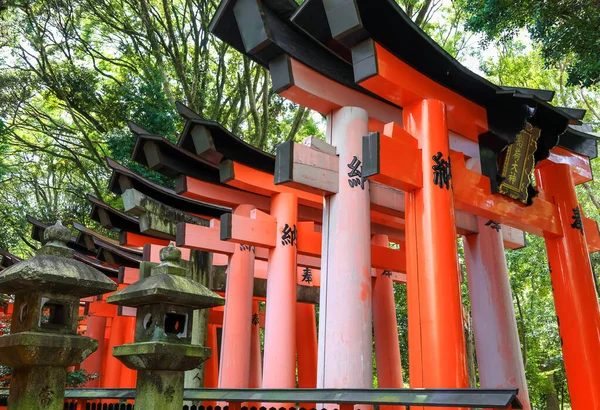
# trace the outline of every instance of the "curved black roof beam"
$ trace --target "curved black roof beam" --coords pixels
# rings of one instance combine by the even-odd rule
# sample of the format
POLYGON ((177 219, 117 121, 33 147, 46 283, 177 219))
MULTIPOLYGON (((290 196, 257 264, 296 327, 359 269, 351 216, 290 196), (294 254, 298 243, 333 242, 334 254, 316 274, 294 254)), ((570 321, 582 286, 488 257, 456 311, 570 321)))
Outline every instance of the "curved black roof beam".
POLYGON ((137 268, 142 260, 141 254, 139 255, 124 251, 113 245, 94 237, 94 241, 99 250, 97 256, 98 259, 107 263, 114 265, 137 268))
POLYGON ((213 165, 201 159, 181 148, 164 138, 150 133, 145 130, 134 123, 129 122, 130 129, 137 137, 132 153, 132 159, 152 170, 160 173, 168 177, 173 178, 183 173, 183 170, 190 175, 207 182, 216 183, 220 182, 218 169, 213 165))
POLYGON ((87 199, 92 205, 92 209, 90 213, 90 218, 100 223, 103 228, 117 232, 124 231, 136 233, 140 233, 139 226, 139 222, 137 218, 114 208, 91 195, 87 195, 87 199))
MULTIPOLYGON (((487 131, 479 135, 480 154, 482 163, 482 173, 490 178, 492 192, 497 192, 502 177, 497 165, 499 156, 515 139, 528 121, 542 130, 535 155, 536 163, 548 157, 550 149, 559 143, 559 135, 563 134, 569 124, 577 124, 578 120, 573 113, 556 108, 547 102, 555 96, 552 91, 510 87, 500 87, 472 72, 463 66, 415 25, 393 0, 308 0, 287 20, 272 10, 270 5, 256 0, 223 0, 210 26, 213 33, 264 66, 269 65, 271 72, 283 54, 291 57, 333 80, 366 94, 371 94, 358 84, 378 72, 375 43, 426 77, 485 109, 487 116, 487 131), (348 78, 349 68, 353 68, 352 81, 348 78), (344 49, 351 52, 351 62, 345 53, 344 49)), ((273 88, 277 89, 290 82, 285 70, 278 69, 273 76, 273 88)), ((569 133, 561 141, 572 147, 577 144, 568 144, 569 133)))
POLYGON ((7 250, 0 248, 0 267, 5 268, 9 267, 19 262, 21 262, 21 258, 18 257, 14 255, 7 250))
POLYGON ((222 0, 220 5, 209 27, 212 33, 225 42, 263 66, 269 69, 269 64, 279 56, 286 54, 313 69, 319 73, 343 85, 384 102, 393 106, 390 102, 356 84, 354 80, 352 66, 335 54, 300 27, 296 25, 283 15, 279 15, 271 7, 287 0, 272 0, 268 2, 260 2, 256 0, 222 0))
POLYGON ((75 252, 73 258, 80 261, 97 269, 103 273, 107 276, 113 278, 117 278, 119 273, 119 269, 115 267, 109 266, 102 264, 102 262, 97 259, 91 258, 82 254, 75 252))
MULTIPOLYGON (((216 121, 204 119, 180 103, 177 107, 185 107, 185 113, 188 117, 184 128, 179 139, 178 146, 185 150, 193 153, 203 160, 218 168, 219 164, 225 159, 229 159, 268 173, 273 173, 275 166, 275 156, 254 147, 232 133, 216 121)), ((198 178, 190 172, 186 170, 185 174, 198 178)))
MULTIPOLYGON (((516 91, 522 94, 532 95, 539 99, 543 101, 549 102, 553 99, 555 95, 555 91, 550 90, 536 89, 526 88, 522 87, 504 86, 499 86, 502 90, 509 91, 516 91)), ((502 92, 498 92, 499 95, 502 92)))
POLYGON ((142 255, 141 249, 130 248, 120 245, 118 241, 107 237, 77 222, 73 222, 73 227, 79 232, 79 236, 83 238, 86 237, 85 243, 90 242, 97 246, 98 243, 103 244, 107 244, 113 246, 123 252, 142 255), (87 240, 89 237, 90 241, 87 240))
POLYGON ((590 131, 586 129, 585 124, 581 126, 569 126, 565 132, 560 136, 559 145, 560 146, 569 150, 586 156, 592 159, 597 158, 598 154, 598 140, 600 140, 600 136, 596 136, 589 133, 590 131))
POLYGON ((231 209, 194 200, 179 195, 174 191, 152 182, 128 169, 115 161, 107 157, 107 164, 113 171, 109 184, 109 189, 117 195, 121 195, 127 189, 133 188, 149 196, 158 201, 180 210, 184 212, 218 218, 225 213, 231 213, 231 209))

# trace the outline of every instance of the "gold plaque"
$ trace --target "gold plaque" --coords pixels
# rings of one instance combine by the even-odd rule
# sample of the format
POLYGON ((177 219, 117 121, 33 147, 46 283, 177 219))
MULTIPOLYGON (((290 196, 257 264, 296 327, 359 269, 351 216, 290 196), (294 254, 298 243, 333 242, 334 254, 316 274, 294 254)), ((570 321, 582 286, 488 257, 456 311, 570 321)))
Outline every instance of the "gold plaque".
POLYGON ((517 136, 516 142, 508 146, 504 159, 502 170, 503 181, 500 186, 499 191, 502 194, 525 203, 528 201, 528 187, 530 183, 530 176, 533 170, 535 163, 534 154, 537 148, 537 142, 540 136, 541 130, 527 123, 525 129, 520 132, 517 136))

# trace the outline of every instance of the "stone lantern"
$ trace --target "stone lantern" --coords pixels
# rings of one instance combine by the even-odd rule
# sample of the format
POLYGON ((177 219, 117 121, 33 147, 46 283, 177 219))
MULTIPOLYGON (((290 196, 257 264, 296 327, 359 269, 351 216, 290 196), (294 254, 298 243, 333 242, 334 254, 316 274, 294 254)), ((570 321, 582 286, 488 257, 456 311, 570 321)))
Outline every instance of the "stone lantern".
POLYGON ((111 295, 107 300, 110 303, 137 308, 135 338, 134 343, 116 346, 112 354, 130 368, 138 371, 137 378, 135 407, 146 410, 181 410, 183 403, 184 379, 184 371, 191 370, 197 367, 211 356, 210 348, 191 344, 193 310, 223 305, 226 300, 200 284, 186 277, 186 269, 181 266, 181 250, 171 245, 160 250, 161 263, 150 270, 150 275, 111 295))
POLYGON ((70 231, 59 222, 44 231, 45 244, 39 249, 34 257, 14 265, 0 273, 0 292, 15 295, 14 311, 11 323, 11 334, 0 338, 0 363, 13 367, 7 409, 14 410, 29 410, 34 409, 63 410, 67 367, 78 364, 97 349, 98 341, 77 334, 80 298, 114 291, 117 285, 99 271, 72 258, 74 252, 66 246, 71 236, 70 231))

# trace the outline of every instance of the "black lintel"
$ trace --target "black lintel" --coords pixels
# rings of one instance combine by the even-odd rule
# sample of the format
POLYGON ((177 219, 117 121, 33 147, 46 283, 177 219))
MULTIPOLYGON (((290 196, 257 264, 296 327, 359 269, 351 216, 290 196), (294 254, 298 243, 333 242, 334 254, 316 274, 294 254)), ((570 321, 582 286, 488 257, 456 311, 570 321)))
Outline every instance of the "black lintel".
POLYGON ((209 204, 184 197, 172 190, 150 181, 119 164, 113 160, 107 157, 107 164, 113 171, 109 185, 109 189, 115 194, 120 195, 124 192, 125 188, 133 188, 154 199, 184 212, 201 215, 209 217, 220 217, 221 214, 231 212, 230 208, 209 204))
MULTIPOLYGON (((275 160, 274 156, 251 145, 229 131, 220 124, 214 121, 199 119, 191 119, 187 121, 178 143, 179 148, 194 154, 188 154, 195 157, 199 156, 216 168, 224 159, 229 159, 259 170, 273 174, 275 160)), ((192 176, 189 172, 185 174, 192 176)))
POLYGON ((107 229, 117 231, 125 231, 129 232, 140 233, 139 228, 139 221, 134 217, 114 208, 102 201, 90 195, 87 195, 87 199, 92 205, 92 209, 90 215, 91 219, 101 223, 102 226, 107 229), (103 210, 110 220, 109 224, 106 224, 102 215, 103 210))

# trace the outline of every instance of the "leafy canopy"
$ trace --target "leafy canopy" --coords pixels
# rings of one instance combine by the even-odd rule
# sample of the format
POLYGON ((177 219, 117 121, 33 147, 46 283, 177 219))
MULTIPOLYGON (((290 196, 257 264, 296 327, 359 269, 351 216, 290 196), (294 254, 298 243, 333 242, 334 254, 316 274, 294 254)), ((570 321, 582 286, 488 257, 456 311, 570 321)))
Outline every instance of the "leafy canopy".
POLYGON ((523 27, 528 30, 533 40, 541 46, 544 59, 548 65, 554 64, 566 59, 568 63, 569 85, 591 86, 600 82, 600 36, 597 31, 600 26, 600 2, 596 0, 548 0, 542 1, 520 0, 466 0, 467 6, 470 15, 467 20, 467 28, 484 34, 486 41, 513 39, 523 27))

